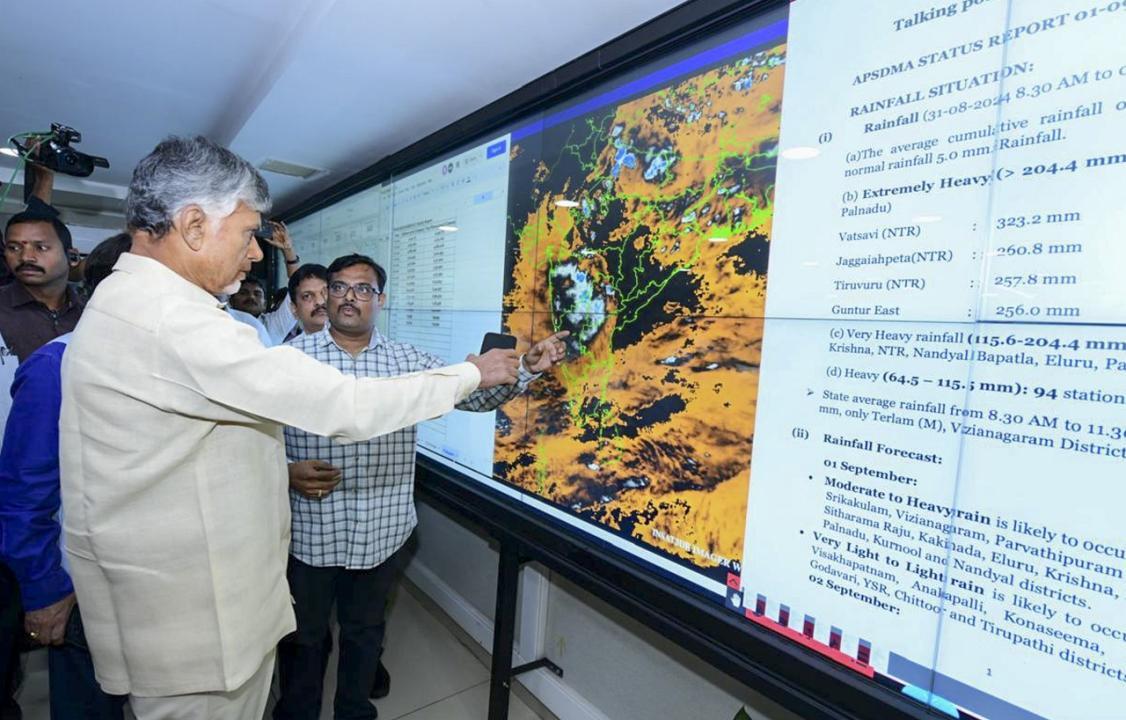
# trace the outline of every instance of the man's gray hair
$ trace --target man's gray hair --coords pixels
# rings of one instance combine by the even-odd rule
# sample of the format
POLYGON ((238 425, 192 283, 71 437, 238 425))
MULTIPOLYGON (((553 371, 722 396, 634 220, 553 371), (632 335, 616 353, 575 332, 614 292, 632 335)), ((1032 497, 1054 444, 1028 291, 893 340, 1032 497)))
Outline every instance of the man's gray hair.
POLYGON ((201 136, 187 138, 172 136, 163 141, 135 167, 125 204, 126 226, 132 230, 144 230, 159 238, 170 232, 176 213, 190 205, 199 205, 209 217, 216 221, 232 213, 240 200, 259 213, 269 212, 271 201, 267 183, 252 165, 234 153, 201 136))

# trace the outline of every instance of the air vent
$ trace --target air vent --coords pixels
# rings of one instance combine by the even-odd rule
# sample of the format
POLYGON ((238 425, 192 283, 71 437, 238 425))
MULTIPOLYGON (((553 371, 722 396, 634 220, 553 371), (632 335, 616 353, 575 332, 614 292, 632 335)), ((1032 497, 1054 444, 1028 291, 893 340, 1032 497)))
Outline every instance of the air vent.
POLYGON ((315 176, 321 175, 327 172, 327 170, 310 167, 275 159, 267 159, 260 163, 258 167, 262 170, 302 179, 309 179, 315 176))

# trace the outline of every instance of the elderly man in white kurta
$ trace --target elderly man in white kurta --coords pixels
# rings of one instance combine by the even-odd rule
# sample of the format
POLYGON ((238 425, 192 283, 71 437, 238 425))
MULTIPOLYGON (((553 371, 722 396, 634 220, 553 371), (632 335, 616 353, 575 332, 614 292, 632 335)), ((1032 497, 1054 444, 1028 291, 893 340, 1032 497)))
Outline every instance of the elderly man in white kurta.
POLYGON ((214 295, 233 292, 254 261, 263 257, 254 237, 269 203, 267 185, 251 164, 204 139, 168 139, 136 167, 125 206, 134 242, 88 307, 64 357, 61 457, 65 544, 99 683, 110 694, 128 694, 139 719, 261 718, 265 704, 278 640, 295 628, 285 574, 290 524, 282 426, 289 425, 345 442, 365 440, 446 413, 477 388, 517 381, 516 353, 495 351, 439 370, 380 380, 347 376, 289 347, 265 348, 251 329, 226 315, 214 295))

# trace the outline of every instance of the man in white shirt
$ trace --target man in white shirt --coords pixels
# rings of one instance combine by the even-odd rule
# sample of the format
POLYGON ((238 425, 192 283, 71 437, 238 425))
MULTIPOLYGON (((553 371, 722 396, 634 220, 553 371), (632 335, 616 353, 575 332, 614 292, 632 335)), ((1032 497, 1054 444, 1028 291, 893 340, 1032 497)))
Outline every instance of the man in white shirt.
POLYGON ((110 694, 128 694, 138 720, 261 718, 265 706, 278 640, 296 627, 285 576, 290 524, 282 425, 289 425, 346 442, 362 441, 449 412, 475 389, 515 383, 519 374, 517 353, 494 351, 448 367, 387 379, 349 377, 290 347, 265 348, 250 329, 227 316, 214 296, 233 292, 262 252, 254 238, 270 202, 267 184, 249 162, 201 137, 165 139, 135 169, 126 201, 126 219, 134 242, 87 308, 63 359, 60 452, 66 550, 99 685, 110 694))
POLYGON ((318 332, 322 329, 327 318, 325 307, 327 296, 327 275, 324 266, 317 264, 306 264, 294 271, 292 265, 287 290, 288 298, 273 311, 256 316, 234 306, 234 299, 238 293, 232 296, 226 306, 226 311, 237 320, 253 328, 264 345, 271 348, 304 333, 318 332))
MULTIPOLYGON (((296 332, 300 332, 299 319, 295 314, 295 308, 291 303, 283 301, 273 311, 266 311, 265 288, 257 279, 253 279, 261 291, 261 305, 256 308, 256 312, 242 308, 258 319, 270 338, 270 345, 279 345, 296 332)), ((266 242, 281 252, 288 278, 292 278, 300 264, 300 258, 297 254, 285 225, 279 221, 271 221, 269 234, 259 236, 259 240, 266 242)), ((242 286, 236 296, 244 290, 242 286)))
POLYGON ((244 324, 253 329, 258 337, 260 342, 266 347, 272 347, 278 344, 274 340, 265 326, 258 318, 251 314, 233 307, 228 299, 224 302, 224 296, 220 295, 218 299, 224 306, 225 311, 235 320, 244 324))
POLYGON ((288 289, 289 303, 298 323, 283 340, 288 341, 302 334, 311 334, 322 330, 327 320, 327 268, 320 264, 306 263, 298 268, 289 278, 288 289))
POLYGON ((229 297, 229 305, 235 309, 260 319, 266 309, 266 291, 264 283, 256 277, 248 276, 241 283, 238 291, 229 297))

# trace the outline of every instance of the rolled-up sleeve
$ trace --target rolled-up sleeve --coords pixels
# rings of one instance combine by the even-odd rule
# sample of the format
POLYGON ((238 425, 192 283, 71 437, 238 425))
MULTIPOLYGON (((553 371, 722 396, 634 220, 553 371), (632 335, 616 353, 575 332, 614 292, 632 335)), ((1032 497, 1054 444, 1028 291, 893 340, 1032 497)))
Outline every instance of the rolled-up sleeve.
POLYGON ((448 413, 478 387, 481 378, 477 367, 468 362, 391 378, 357 378, 340 372, 289 346, 264 348, 251 329, 230 319, 219 309, 185 301, 166 314, 157 335, 158 380, 162 390, 159 402, 167 410, 212 420, 237 422, 240 416, 289 425, 319 435, 361 441, 448 413))

